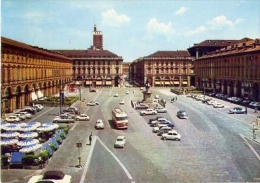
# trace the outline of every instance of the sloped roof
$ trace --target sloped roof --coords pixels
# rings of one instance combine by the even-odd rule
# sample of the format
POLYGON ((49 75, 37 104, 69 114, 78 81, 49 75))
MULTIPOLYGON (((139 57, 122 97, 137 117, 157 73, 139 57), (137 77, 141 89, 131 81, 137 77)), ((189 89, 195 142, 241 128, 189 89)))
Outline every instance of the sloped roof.
POLYGON ((35 53, 44 55, 52 57, 60 58, 62 59, 71 60, 71 59, 63 55, 50 51, 52 50, 43 49, 45 48, 40 48, 36 46, 34 46, 20 42, 4 37, 1 37, 1 44, 2 46, 6 45, 14 47, 25 50, 30 51, 35 53))
POLYGON ((52 50, 54 51, 65 55, 71 58, 76 57, 100 57, 98 58, 103 57, 119 57, 119 56, 107 50, 101 50, 95 49, 97 50, 91 49, 87 49, 89 50, 52 50))
POLYGON ((177 57, 190 57, 190 55, 188 51, 186 50, 178 50, 176 51, 158 51, 150 55, 146 56, 146 58, 155 57, 165 57, 163 58, 168 57, 174 58, 177 57))

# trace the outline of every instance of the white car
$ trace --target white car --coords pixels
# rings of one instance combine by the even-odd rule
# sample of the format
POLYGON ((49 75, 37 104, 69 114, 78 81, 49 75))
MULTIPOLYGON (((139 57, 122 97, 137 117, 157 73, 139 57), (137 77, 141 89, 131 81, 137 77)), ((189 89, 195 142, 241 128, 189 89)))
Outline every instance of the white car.
POLYGON ((162 140, 179 140, 180 142, 181 138, 181 136, 176 130, 172 130, 167 133, 163 134, 162 135, 162 140))
POLYGON ((19 122, 20 120, 20 118, 14 115, 10 116, 7 116, 5 119, 5 121, 10 122, 19 122))
POLYGON ((40 110, 43 110, 44 106, 43 108, 43 105, 39 104, 36 104, 32 107, 36 107, 40 110))
POLYGON ((131 92, 127 91, 126 90, 126 94, 129 94, 131 92))
POLYGON ((53 120, 53 122, 56 123, 74 123, 75 122, 73 118, 71 118, 73 117, 66 114, 62 114, 64 115, 56 116, 53 120))
POLYGON ((25 118, 31 119, 32 118, 32 114, 31 114, 27 112, 18 112, 21 114, 25 116, 27 117, 25 118))
POLYGON ((119 147, 123 148, 125 146, 126 142, 126 138, 123 136, 118 136, 116 139, 116 141, 114 145, 115 148, 119 148, 119 147))
POLYGON ((99 102, 91 101, 87 103, 87 106, 94 106, 99 105, 99 102))
POLYGON ((118 93, 116 93, 115 92, 114 97, 118 97, 118 93))
POLYGON ((220 103, 214 103, 213 106, 215 108, 224 108, 224 105, 220 103))
POLYGON ((157 111, 151 108, 148 108, 148 109, 141 111, 140 110, 140 115, 156 115, 157 113, 157 111))
POLYGON ((166 109, 161 106, 158 106, 154 108, 157 112, 158 113, 166 113, 168 111, 166 109))
POLYGON ((99 118, 96 122, 95 127, 97 129, 104 129, 104 124, 102 120, 100 119, 99 118))
POLYGON ((79 121, 88 121, 89 120, 89 116, 86 114, 81 114, 77 116, 76 115, 76 120, 79 121))
POLYGON ((71 183, 72 176, 64 174, 62 171, 47 171, 42 175, 37 175, 33 176, 29 179, 28 183, 39 183, 43 182, 54 183, 71 183))
POLYGON ((119 103, 119 104, 124 105, 125 103, 123 99, 121 99, 119 103))
POLYGON ((26 118, 27 117, 23 114, 19 113, 14 113, 16 114, 12 114, 14 115, 21 119, 21 120, 25 120, 26 118))

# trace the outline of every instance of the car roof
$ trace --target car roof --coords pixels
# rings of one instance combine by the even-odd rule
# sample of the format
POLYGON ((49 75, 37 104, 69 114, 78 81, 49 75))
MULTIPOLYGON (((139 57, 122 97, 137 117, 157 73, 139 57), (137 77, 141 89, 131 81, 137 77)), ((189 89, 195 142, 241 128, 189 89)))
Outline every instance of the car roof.
POLYGON ((61 171, 46 171, 43 176, 43 179, 51 179, 60 180, 64 178, 65 174, 61 171))
POLYGON ((125 138, 125 136, 117 136, 117 139, 121 139, 125 138))

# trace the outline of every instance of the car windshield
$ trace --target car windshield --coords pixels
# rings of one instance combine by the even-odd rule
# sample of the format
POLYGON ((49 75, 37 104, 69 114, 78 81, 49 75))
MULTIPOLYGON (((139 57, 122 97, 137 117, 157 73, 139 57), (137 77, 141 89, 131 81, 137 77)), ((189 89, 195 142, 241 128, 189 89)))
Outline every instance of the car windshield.
POLYGON ((118 139, 116 140, 118 141, 122 141, 124 140, 120 138, 118 139))

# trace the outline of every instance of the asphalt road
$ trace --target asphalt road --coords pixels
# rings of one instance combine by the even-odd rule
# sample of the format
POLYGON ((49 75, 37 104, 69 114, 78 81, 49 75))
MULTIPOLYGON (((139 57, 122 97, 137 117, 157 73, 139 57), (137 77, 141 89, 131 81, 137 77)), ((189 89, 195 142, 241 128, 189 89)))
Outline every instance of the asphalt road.
MULTIPOLYGON (((147 123, 150 119, 156 116, 139 116, 139 110, 132 109, 131 100, 137 101, 143 98, 142 91, 137 88, 130 88, 130 94, 126 95, 125 92, 129 88, 107 88, 100 89, 98 93, 89 93, 87 89, 82 89, 82 96, 86 101, 95 100, 102 104, 99 106, 87 106, 82 102, 78 102, 74 105, 79 107, 82 113, 87 113, 90 117, 90 121, 82 121, 71 124, 71 129, 68 137, 51 159, 45 169, 36 171, 34 170, 1 170, 2 182, 16 182, 23 183, 27 182, 30 176, 34 174, 39 174, 46 170, 57 169, 61 170, 68 174, 72 175, 73 183, 91 182, 96 183, 111 182, 115 183, 120 182, 141 182, 153 183, 163 182, 163 183, 174 182, 260 182, 260 145, 251 140, 252 136, 251 123, 257 117, 250 108, 248 115, 231 115, 227 114, 228 109, 236 105, 224 101, 225 108, 217 109, 184 96, 178 96, 178 100, 174 103, 170 103, 170 99, 174 96, 168 89, 151 89, 153 95, 157 94, 167 101, 166 108, 168 112, 156 115, 164 116, 175 124, 175 128, 182 136, 181 141, 164 141, 158 136, 152 132, 152 128, 147 123), (125 104, 120 107, 125 110, 129 117, 129 128, 126 130, 116 130, 111 122, 111 112, 114 107, 118 107, 120 98, 125 100, 125 104), (126 136, 127 143, 124 149, 115 149, 113 145, 118 134, 126 136), (178 109, 185 109, 190 117, 187 119, 180 119, 175 116, 178 109), (105 130, 95 130, 94 126, 97 119, 102 119, 105 124, 105 130), (93 137, 92 145, 88 145, 88 137, 92 131, 93 137), (82 148, 76 148, 76 142, 82 142, 82 148), (76 168, 79 163, 78 157, 81 157, 81 162, 82 168, 76 168), (113 97, 115 92, 119 93, 119 97, 113 97)), ((59 111, 59 107, 55 108, 46 108, 35 117, 34 121, 47 122, 51 121, 56 113, 59 111)), ((260 140, 259 130, 257 133, 257 140, 260 140)))

